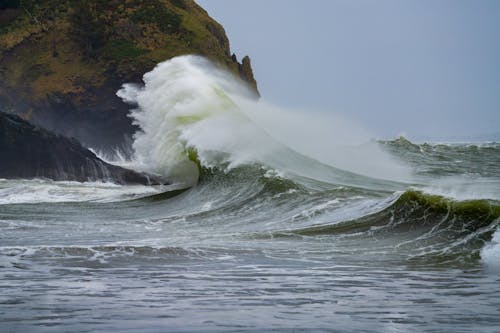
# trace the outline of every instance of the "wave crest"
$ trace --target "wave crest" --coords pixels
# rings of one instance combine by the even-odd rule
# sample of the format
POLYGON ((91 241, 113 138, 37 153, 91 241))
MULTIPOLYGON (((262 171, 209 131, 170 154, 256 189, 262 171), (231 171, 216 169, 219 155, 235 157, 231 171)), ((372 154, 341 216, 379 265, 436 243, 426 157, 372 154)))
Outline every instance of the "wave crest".
POLYGON ((258 164, 281 170, 288 169, 296 173, 307 175, 309 167, 297 162, 305 156, 338 168, 371 177, 391 179, 401 174, 401 167, 364 134, 360 127, 338 117, 331 118, 331 112, 320 115, 311 111, 300 115, 252 99, 253 93, 236 78, 199 56, 182 56, 158 64, 154 70, 144 75, 144 86, 125 84, 116 94, 126 102, 138 106, 129 113, 141 130, 135 134, 133 146, 136 169, 158 174, 188 186, 195 185, 199 175, 197 164, 206 167, 230 168, 250 164, 258 164))

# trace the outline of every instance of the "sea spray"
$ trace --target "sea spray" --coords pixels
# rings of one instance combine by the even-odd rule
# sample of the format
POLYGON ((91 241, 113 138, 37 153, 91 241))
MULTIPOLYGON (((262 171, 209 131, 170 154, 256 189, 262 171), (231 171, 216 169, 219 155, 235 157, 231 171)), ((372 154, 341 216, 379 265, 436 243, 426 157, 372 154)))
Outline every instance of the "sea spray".
POLYGON ((135 140, 133 144, 136 167, 140 169, 161 174, 187 186, 195 185, 198 177, 198 169, 190 154, 190 149, 194 150, 201 163, 205 166, 218 166, 228 162, 232 167, 259 157, 257 151, 251 151, 254 147, 269 148, 269 145, 257 142, 262 136, 258 129, 239 111, 238 107, 227 94, 231 93, 241 97, 247 95, 246 88, 228 74, 222 71, 203 58, 194 56, 184 56, 159 64, 155 69, 144 76, 144 87, 126 84, 117 94, 128 103, 137 104, 137 108, 131 111, 132 117, 141 130, 135 134, 135 140))
POLYGON ((257 105, 252 101, 241 100, 242 111, 259 126, 267 130, 277 140, 284 143, 295 151, 329 165, 365 176, 389 180, 408 181, 412 179, 410 170, 403 165, 399 160, 383 151, 378 143, 373 139, 373 135, 363 126, 348 118, 332 112, 322 112, 315 110, 305 110, 284 108, 262 101, 257 105))
POLYGON ((340 117, 318 113, 298 113, 273 106, 268 103, 252 99, 251 91, 238 79, 199 56, 181 56, 159 64, 154 70, 144 75, 144 86, 126 84, 117 93, 124 101, 138 106, 131 111, 131 116, 140 129, 134 136, 134 158, 138 169, 163 175, 188 186, 195 184, 198 177, 197 165, 190 158, 189 150, 194 150, 203 166, 230 168, 241 165, 254 163, 273 168, 285 169, 308 177, 310 167, 300 155, 315 159, 331 166, 370 177, 397 180, 408 179, 408 172, 374 143, 370 143, 370 136, 360 126, 340 117))

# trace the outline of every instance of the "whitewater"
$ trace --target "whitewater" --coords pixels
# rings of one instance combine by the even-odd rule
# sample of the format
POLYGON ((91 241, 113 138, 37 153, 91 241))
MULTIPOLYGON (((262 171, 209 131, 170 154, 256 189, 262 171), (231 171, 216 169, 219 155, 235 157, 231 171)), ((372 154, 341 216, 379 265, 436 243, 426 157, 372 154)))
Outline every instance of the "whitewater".
POLYGON ((500 143, 416 144, 402 137, 392 140, 375 140, 363 126, 333 113, 286 109, 256 98, 244 83, 208 60, 198 56, 182 56, 163 62, 144 75, 143 84, 126 83, 116 94, 130 105, 130 116, 138 127, 129 157, 106 155, 108 162, 167 178, 170 185, 158 186, 118 185, 108 182, 58 182, 42 179, 0 180, 0 332, 456 332, 497 332, 500 322, 500 143))

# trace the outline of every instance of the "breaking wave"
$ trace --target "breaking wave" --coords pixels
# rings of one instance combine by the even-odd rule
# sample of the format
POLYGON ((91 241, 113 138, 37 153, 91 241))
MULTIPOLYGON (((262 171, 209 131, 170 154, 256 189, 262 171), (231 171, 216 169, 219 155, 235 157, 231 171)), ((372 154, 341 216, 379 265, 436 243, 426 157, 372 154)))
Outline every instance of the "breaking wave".
POLYGON ((196 56, 183 56, 161 63, 152 71, 144 75, 144 86, 125 84, 117 94, 125 101, 136 106, 131 112, 131 116, 141 130, 135 134, 134 145, 136 168, 168 177, 188 186, 195 184, 198 178, 198 162, 201 166, 230 169, 241 165, 256 164, 286 172, 310 176, 311 165, 319 162, 341 170, 373 178, 396 180, 408 180, 408 171, 374 142, 369 142, 369 135, 359 126, 339 117, 328 114, 319 115, 310 111, 307 116, 253 100, 251 91, 237 79, 203 58, 196 56))

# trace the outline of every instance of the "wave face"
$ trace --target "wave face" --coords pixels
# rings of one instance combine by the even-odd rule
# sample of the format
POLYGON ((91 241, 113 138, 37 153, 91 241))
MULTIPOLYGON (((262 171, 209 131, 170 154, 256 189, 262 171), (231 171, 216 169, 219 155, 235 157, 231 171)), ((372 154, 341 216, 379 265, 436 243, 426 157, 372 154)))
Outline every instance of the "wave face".
POLYGON ((279 331, 398 332, 494 332, 499 327, 500 287, 498 280, 500 256, 500 145, 496 143, 480 144, 415 144, 403 138, 390 141, 370 141, 370 135, 348 120, 316 113, 304 118, 298 113, 247 98, 249 92, 232 77, 201 57, 187 56, 162 63, 144 77, 144 86, 126 84, 117 94, 134 106, 131 115, 141 130, 135 136, 133 160, 119 163, 172 179, 174 185, 149 187, 91 183, 54 182, 45 180, 0 181, 0 282, 9 286, 0 297, 1 324, 8 331, 44 331, 54 329, 76 332, 115 331, 243 332, 279 331))

